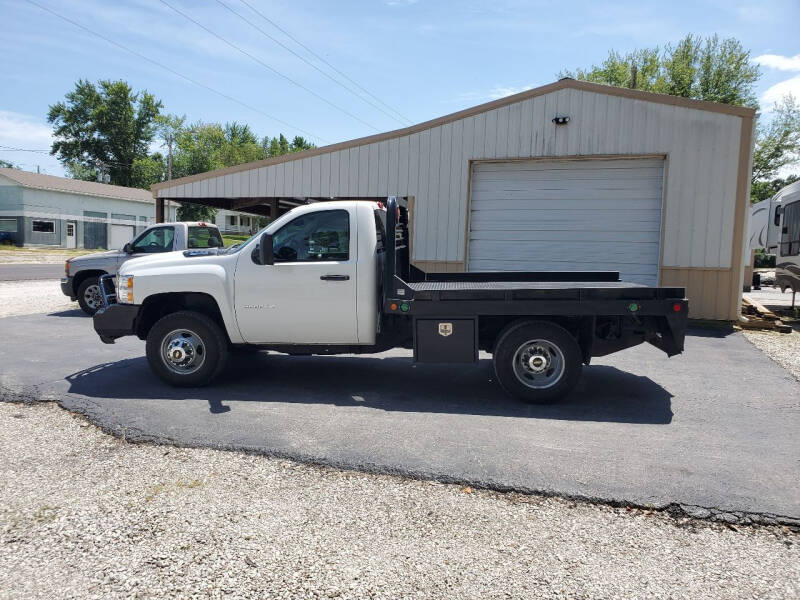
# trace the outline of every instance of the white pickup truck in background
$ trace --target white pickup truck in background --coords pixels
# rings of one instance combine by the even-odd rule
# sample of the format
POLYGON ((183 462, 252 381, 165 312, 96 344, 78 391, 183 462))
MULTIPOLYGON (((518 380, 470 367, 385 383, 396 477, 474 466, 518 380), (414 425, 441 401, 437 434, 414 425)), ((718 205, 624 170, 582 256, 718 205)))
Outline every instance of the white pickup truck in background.
POLYGON ((77 300, 82 310, 89 315, 93 315, 103 304, 99 286, 99 277, 106 274, 115 275, 121 265, 132 258, 181 250, 192 249, 218 248, 223 246, 223 240, 216 225, 203 222, 173 222, 155 225, 147 228, 122 248, 80 256, 67 260, 65 266, 65 275, 61 280, 61 291, 73 300, 77 300))
POLYGON ((115 291, 111 276, 100 278, 105 307, 94 315, 94 328, 105 343, 133 334, 146 341, 146 354, 151 369, 167 383, 196 387, 211 382, 224 368, 230 350, 240 348, 264 349, 291 354, 334 354, 373 353, 395 348, 414 348, 414 360, 421 363, 476 363, 481 349, 492 353, 496 379, 508 393, 527 402, 551 402, 570 392, 589 360, 648 341, 671 356, 682 352, 688 311, 683 288, 656 288, 620 281, 617 272, 578 272, 424 273, 409 263, 408 211, 392 196, 385 205, 370 201, 325 201, 298 207, 275 220, 262 232, 236 247, 220 250, 189 250, 136 259, 121 266, 115 291))

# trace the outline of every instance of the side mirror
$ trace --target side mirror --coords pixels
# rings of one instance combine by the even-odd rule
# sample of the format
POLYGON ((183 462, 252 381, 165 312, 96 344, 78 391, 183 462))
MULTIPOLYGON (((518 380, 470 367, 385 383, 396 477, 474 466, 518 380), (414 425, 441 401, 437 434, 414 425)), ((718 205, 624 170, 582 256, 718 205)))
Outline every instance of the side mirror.
POLYGON ((272 234, 266 233, 262 234, 259 246, 260 258, 261 265, 273 265, 275 261, 274 259, 273 240, 272 234))
POLYGON ((777 206, 775 207, 774 220, 774 225, 778 226, 780 223, 781 210, 781 206, 777 206))
POLYGON ((124 245, 123 250, 126 254, 133 254, 134 250, 133 245, 129 242, 124 245))

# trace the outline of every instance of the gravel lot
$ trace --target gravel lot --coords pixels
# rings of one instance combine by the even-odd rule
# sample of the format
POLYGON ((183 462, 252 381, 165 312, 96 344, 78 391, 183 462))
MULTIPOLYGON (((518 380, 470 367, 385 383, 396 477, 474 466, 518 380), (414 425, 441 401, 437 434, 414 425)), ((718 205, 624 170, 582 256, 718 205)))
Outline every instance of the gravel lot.
POLYGON ((796 331, 789 334, 785 334, 769 331, 748 330, 743 332, 746 338, 769 357, 789 371, 794 377, 800 381, 800 332, 796 331))
POLYGON ((59 280, 37 280, 35 281, 18 281, 0 282, 0 317, 4 317, 53 312, 79 308, 77 302, 73 302, 61 292, 59 280))
POLYGON ((407 597, 507 598, 512 597, 573 598, 800 598, 800 535, 778 527, 739 528, 554 499, 497 494, 453 486, 317 468, 279 460, 204 449, 195 450, 130 444, 107 435, 53 405, 0 404, 0 568, 0 598, 223 597, 386 598, 407 597))

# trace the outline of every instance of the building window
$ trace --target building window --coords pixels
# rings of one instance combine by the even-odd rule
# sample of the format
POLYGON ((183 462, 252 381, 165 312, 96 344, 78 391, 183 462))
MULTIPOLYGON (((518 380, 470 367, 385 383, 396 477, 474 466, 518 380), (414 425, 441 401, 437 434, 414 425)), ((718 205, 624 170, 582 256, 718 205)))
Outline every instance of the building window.
POLYGON ((55 221, 35 220, 32 223, 32 228, 33 232, 48 233, 55 233, 55 221))
POLYGON ((229 215, 227 218, 228 222, 228 226, 233 227, 235 227, 237 224, 235 215, 229 215))
POLYGON ((18 231, 17 226, 17 219, 0 219, 0 232, 4 232, 15 233, 18 231))

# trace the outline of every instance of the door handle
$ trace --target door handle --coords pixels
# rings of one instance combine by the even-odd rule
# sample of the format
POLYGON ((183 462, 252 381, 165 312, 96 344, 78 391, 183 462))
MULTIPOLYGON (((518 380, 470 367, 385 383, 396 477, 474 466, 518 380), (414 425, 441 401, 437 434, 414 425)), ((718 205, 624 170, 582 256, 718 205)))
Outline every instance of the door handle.
POLYGON ((346 281, 350 279, 350 275, 324 275, 320 277, 321 280, 330 281, 346 281))

